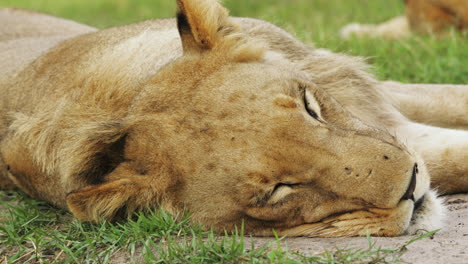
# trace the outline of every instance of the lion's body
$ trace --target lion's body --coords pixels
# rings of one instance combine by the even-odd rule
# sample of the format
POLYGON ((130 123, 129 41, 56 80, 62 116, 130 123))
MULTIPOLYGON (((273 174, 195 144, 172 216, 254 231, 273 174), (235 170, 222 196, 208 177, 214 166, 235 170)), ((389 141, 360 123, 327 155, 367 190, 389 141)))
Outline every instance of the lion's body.
MULTIPOLYGON (((446 193, 467 191, 468 133, 460 129, 468 129, 468 89, 463 86, 449 86, 445 101, 456 102, 449 106, 436 95, 428 95, 426 88, 376 81, 366 70, 366 65, 360 59, 308 48, 281 29, 260 20, 236 18, 233 26, 224 20, 223 12, 216 8, 194 9, 190 1, 179 1, 179 8, 186 17, 179 17, 179 25, 174 19, 156 20, 98 31, 86 26, 40 14, 11 9, 0 10, 0 23, 12 25, 0 30, 0 56, 8 59, 0 64, 0 120, 2 167, 0 173, 0 186, 9 188, 15 185, 30 195, 69 209, 82 220, 96 221, 99 217, 113 219, 123 208, 129 212, 158 205, 173 213, 186 209, 192 212, 194 220, 213 227, 232 229, 242 219, 247 219, 246 229, 253 234, 269 234, 273 226, 285 234, 329 236, 366 234, 363 227, 378 235, 396 235, 407 229, 413 206, 400 199, 412 180, 407 171, 417 162, 420 171, 412 200, 427 197, 420 214, 434 215, 421 221, 413 216, 413 229, 439 227, 442 207, 429 188, 429 177, 420 156, 427 160, 433 184, 446 193), (284 95, 268 97, 286 90, 276 86, 290 78, 311 81, 326 92, 313 92, 322 116, 332 124, 333 135, 322 137, 320 131, 309 134, 314 143, 302 142, 302 117, 293 114, 299 103, 284 95), (345 232, 330 233, 335 227, 325 227, 321 219, 340 212, 355 211, 341 217, 370 219, 369 214, 380 215, 377 223, 365 221, 345 232), (297 190, 270 188, 282 176, 295 185, 298 176, 321 195, 302 194, 297 190), (300 217, 287 210, 301 211, 283 200, 288 209, 268 211, 268 197, 278 203, 284 196, 309 202, 299 207, 309 213, 300 217), (333 166, 345 162, 345 172, 354 178, 335 178, 342 172, 333 166), (384 161, 366 171, 358 164, 370 164, 383 155, 384 161), (385 131, 412 141, 407 147, 385 131), (344 183, 332 186, 322 177, 323 173, 331 173, 330 180, 344 183), (408 118, 424 123, 443 126, 447 129, 412 123, 408 118), (278 109, 261 108, 272 99, 278 109), (435 113, 421 110, 429 105, 440 109, 435 113), (427 97, 413 107, 412 102, 422 95, 427 97), (259 196, 265 188, 264 198, 253 198, 251 191, 259 196), (362 184, 362 180, 370 181, 371 189, 362 184), (263 219, 274 224, 265 226, 263 219), (377 209, 360 211, 370 206, 377 209)), ((204 5, 218 5, 209 1, 199 1, 204 5)), ((417 173, 417 164, 413 169, 413 179, 417 173)))

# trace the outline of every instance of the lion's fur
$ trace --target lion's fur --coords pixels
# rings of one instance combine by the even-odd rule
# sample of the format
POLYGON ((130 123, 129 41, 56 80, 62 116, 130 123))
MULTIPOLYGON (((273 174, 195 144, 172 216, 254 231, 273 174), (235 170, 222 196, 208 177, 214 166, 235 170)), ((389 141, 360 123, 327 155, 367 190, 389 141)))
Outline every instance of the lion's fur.
MULTIPOLYGON (((264 21, 229 17, 227 11, 214 0, 178 0, 179 11, 177 21, 172 19, 156 20, 98 31, 89 27, 39 14, 11 9, 0 10, 0 20, 17 21, 17 27, 0 32, 0 56, 22 63, 0 64, 0 91, 5 95, 0 102, 1 155, 4 169, 0 173, 0 185, 5 188, 18 187, 30 195, 69 209, 80 219, 93 222, 128 215, 134 211, 159 206, 174 214, 188 209, 193 221, 212 228, 232 230, 244 219, 247 232, 259 235, 270 235, 272 227, 282 234, 318 236, 364 235, 369 232, 375 235, 397 235, 409 230, 440 227, 443 213, 441 202, 429 189, 429 172, 433 175, 432 185, 446 193, 468 190, 464 160, 467 154, 468 137, 465 131, 419 125, 406 118, 450 128, 467 128, 468 120, 449 118, 466 114, 466 104, 461 104, 433 119, 418 113, 409 103, 419 94, 406 93, 404 84, 378 82, 367 70, 367 65, 361 59, 309 48, 284 31, 264 21), (447 144, 445 134, 457 133, 457 144, 447 144), (426 200, 412 217, 414 202, 424 196, 426 200), (315 119, 306 113, 304 97, 315 112, 315 119), (407 194, 413 173, 417 178, 414 192, 407 194), (444 143, 434 152, 427 140, 444 143), (37 35, 26 29, 35 20, 37 35), (40 21, 47 21, 49 27, 42 27, 40 21), (430 161, 426 168, 423 159, 430 161), (422 140, 420 133, 428 133, 422 140), (440 166, 449 161, 451 166, 440 166), (18 19, 26 14, 27 20, 18 19)), ((468 98, 466 87, 456 88, 458 99, 468 98)), ((425 100, 437 106, 437 100, 429 96, 425 100)))

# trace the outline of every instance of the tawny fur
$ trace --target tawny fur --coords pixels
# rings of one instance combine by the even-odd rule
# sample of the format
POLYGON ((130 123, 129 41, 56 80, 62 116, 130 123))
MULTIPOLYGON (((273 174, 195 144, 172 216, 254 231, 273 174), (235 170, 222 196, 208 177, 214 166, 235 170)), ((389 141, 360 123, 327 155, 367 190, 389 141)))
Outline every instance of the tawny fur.
POLYGON ((0 65, 0 88, 3 95, 0 105, 1 157, 0 185, 4 188, 18 187, 30 195, 68 209, 79 219, 94 222, 128 216, 134 211, 160 207, 174 214, 189 210, 192 221, 219 230, 233 230, 244 220, 246 232, 256 235, 272 235, 272 228, 281 234, 329 237, 333 236, 374 235, 392 236, 425 228, 438 228, 442 226, 443 206, 429 185, 445 193, 468 192, 466 159, 468 152, 467 112, 468 91, 466 86, 416 86, 377 81, 369 72, 362 59, 309 48, 284 31, 264 21, 244 18, 232 18, 216 0, 178 0, 177 21, 172 19, 156 20, 98 31, 86 26, 36 13, 12 9, 0 9, 0 23, 13 23, 15 27, 1 29, 0 55, 8 61, 0 65), (414 202, 423 198, 423 205, 414 211, 414 202), (437 114, 429 114, 433 106, 439 106, 437 114), (455 101, 456 105, 447 106, 442 103, 455 101))

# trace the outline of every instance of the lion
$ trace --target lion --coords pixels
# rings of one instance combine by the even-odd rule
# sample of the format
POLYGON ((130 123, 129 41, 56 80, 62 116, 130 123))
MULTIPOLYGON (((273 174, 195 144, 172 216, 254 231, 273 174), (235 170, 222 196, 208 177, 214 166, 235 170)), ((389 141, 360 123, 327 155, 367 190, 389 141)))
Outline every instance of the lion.
POLYGON ((226 9, 216 0, 177 0, 177 18, 154 20, 101 30, 39 13, 15 9, 1 9, 0 56, 4 59, 0 65, 1 113, 1 166, 0 182, 3 188, 18 188, 33 197, 67 209, 80 220, 89 222, 110 221, 130 217, 133 212, 160 208, 175 216, 189 211, 191 222, 221 232, 234 230, 242 225, 246 233, 257 236, 279 235, 321 237, 359 236, 399 236, 442 227, 445 207, 439 195, 468 191, 468 103, 468 86, 405 84, 378 81, 367 71, 368 65, 361 59, 308 47, 278 27, 262 20, 230 17, 226 9))
POLYGON ((358 37, 370 37, 390 39, 400 39, 408 37, 413 33, 428 34, 439 36, 445 35, 452 28, 463 33, 468 33, 468 1, 464 0, 405 0, 406 11, 404 16, 399 16, 377 25, 351 23, 342 28, 340 32, 340 36, 347 39, 353 36, 358 37))

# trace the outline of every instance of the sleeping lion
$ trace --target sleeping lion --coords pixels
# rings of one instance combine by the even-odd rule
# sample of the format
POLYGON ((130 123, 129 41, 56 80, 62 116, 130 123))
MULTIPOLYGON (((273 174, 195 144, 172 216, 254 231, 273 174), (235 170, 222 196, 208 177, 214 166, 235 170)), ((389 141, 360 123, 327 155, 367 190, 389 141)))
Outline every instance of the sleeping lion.
POLYGON ((296 236, 327 237, 372 235, 379 236, 394 236, 439 228, 443 225, 444 206, 438 194, 468 192, 468 86, 411 84, 378 81, 366 71, 367 66, 361 59, 309 48, 278 27, 260 20, 229 17, 227 12, 216 0, 178 0, 177 19, 161 19, 102 30, 41 14, 17 9, 1 9, 0 14, 0 86, 2 97, 0 103, 1 156, 0 185, 5 189, 17 187, 31 196, 68 209, 80 220, 94 222, 128 217, 133 211, 161 208, 174 215, 186 210, 191 214, 191 221, 218 230, 232 231, 243 222, 247 233, 261 236, 274 234, 296 236))

